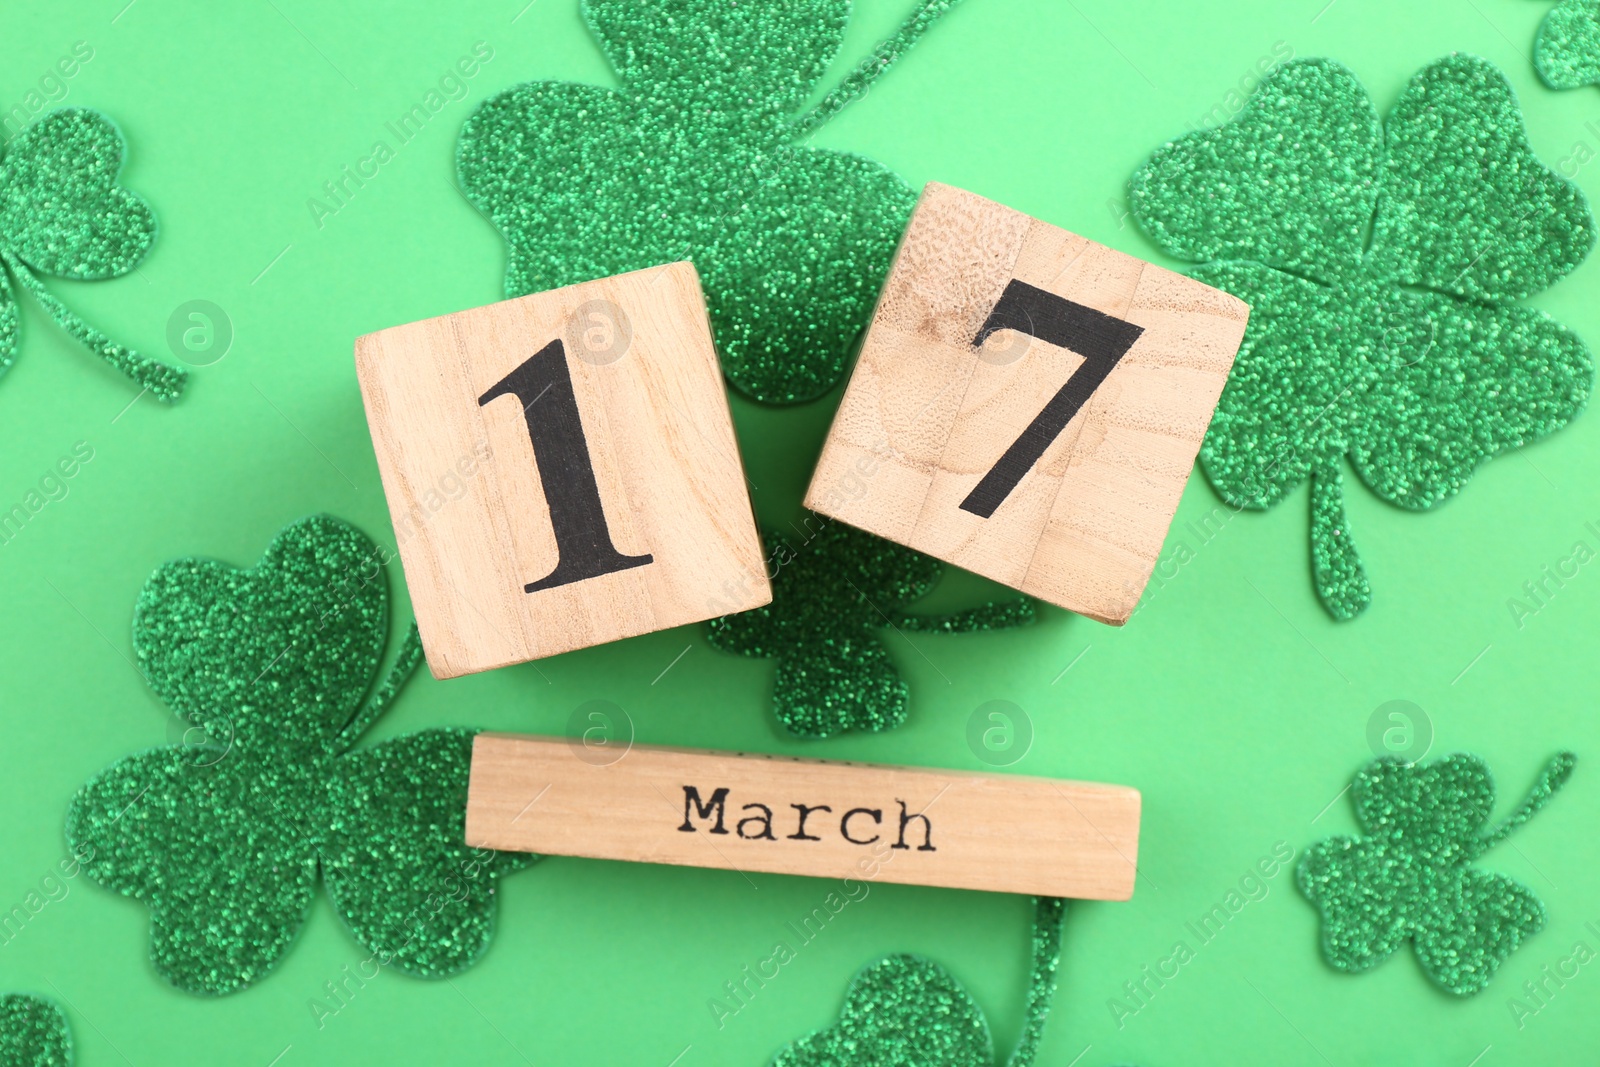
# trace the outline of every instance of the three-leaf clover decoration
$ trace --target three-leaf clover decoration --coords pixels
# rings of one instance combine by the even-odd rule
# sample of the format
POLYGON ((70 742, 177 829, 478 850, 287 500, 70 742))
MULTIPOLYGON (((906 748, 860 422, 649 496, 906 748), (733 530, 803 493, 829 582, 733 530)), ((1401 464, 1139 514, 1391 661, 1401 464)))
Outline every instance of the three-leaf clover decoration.
POLYGON ((781 535, 767 536, 769 570, 773 572, 773 601, 761 608, 712 620, 707 626, 710 643, 724 651, 777 660, 774 706, 778 718, 793 734, 820 739, 852 729, 883 730, 902 725, 908 713, 909 691, 881 638, 883 629, 924 633, 957 633, 1008 628, 1032 622, 1035 611, 1032 600, 1020 598, 949 615, 925 616, 906 611, 903 606, 930 593, 944 569, 940 561, 842 524, 813 516, 807 520, 826 523, 797 548, 781 535))
POLYGON ((436 728, 355 750, 362 733, 380 717, 420 659, 421 647, 413 624, 384 681, 373 688, 388 637, 387 587, 378 549, 362 533, 336 518, 316 515, 284 528, 255 568, 237 569, 211 560, 187 559, 161 566, 144 585, 133 620, 137 664, 152 688, 203 742, 155 749, 123 759, 81 788, 69 808, 67 832, 76 852, 93 851, 84 869, 99 883, 141 900, 151 909, 152 957, 161 975, 189 992, 222 994, 246 987, 277 964, 306 914, 320 877, 356 940, 372 951, 375 963, 426 977, 446 976, 471 964, 491 940, 496 877, 525 861, 463 844, 465 803, 473 731, 436 728))
POLYGON ((69 1067, 72 1062, 71 1042, 64 1013, 54 1005, 38 997, 19 994, 0 995, 0 1067, 69 1067))
POLYGON ((1549 88, 1566 89, 1600 83, 1600 0, 1561 0, 1543 20, 1535 45, 1534 61, 1538 71, 1549 88))
POLYGON ((176 399, 184 387, 186 372, 143 356, 112 341, 82 321, 44 287, 34 272, 77 280, 107 279, 129 273, 144 258, 156 236, 156 224, 148 204, 117 181, 126 149, 120 133, 106 117, 89 109, 56 109, 22 131, 6 145, 0 159, 0 281, 0 374, 14 363, 19 339, 18 308, 10 279, 29 293, 65 331, 163 402, 176 399))
POLYGON ((696 0, 582 0, 584 17, 621 82, 617 89, 563 82, 529 82, 485 101, 465 124, 458 147, 458 172, 465 195, 499 228, 509 246, 506 295, 515 296, 691 258, 701 277, 724 369, 731 382, 758 399, 784 404, 813 399, 832 387, 869 315, 916 197, 901 179, 873 160, 800 143, 890 66, 956 0, 923 0, 912 18, 815 107, 800 111, 841 47, 850 0, 756 0, 721 4, 696 0))
MULTIPOLYGON (((939 965, 916 955, 895 954, 879 960, 862 970, 851 983, 838 1023, 788 1045, 774 1059, 771 1067, 995 1067, 993 1039, 985 1015, 960 983, 939 965)), ((1032 978, 1024 1028, 1007 1067, 1026 1067, 1034 1061, 1055 988, 1065 902, 1055 898, 1036 898, 1032 978)))
POLYGON ((1595 242, 1594 222, 1582 192, 1544 166, 1531 151, 1512 90, 1496 67, 1479 58, 1452 54, 1415 75, 1384 122, 1352 72, 1329 59, 1289 62, 1265 80, 1235 121, 1164 144, 1133 178, 1132 213, 1156 242, 1175 256, 1204 263, 1193 275, 1252 304, 1250 324, 1200 456, 1217 490, 1235 507, 1268 508, 1308 478, 1312 481, 1312 551, 1317 588, 1332 615, 1349 619, 1369 604, 1371 592, 1346 526, 1342 489, 1345 456, 1377 495, 1404 508, 1429 509, 1460 490, 1481 462, 1563 427, 1583 407, 1592 386, 1593 362, 1581 339, 1543 313, 1517 304, 1578 266, 1595 242))
POLYGON ((1489 832, 1483 830, 1494 803, 1494 784, 1486 765, 1473 755, 1455 754, 1423 766, 1383 757, 1359 771, 1349 787, 1364 835, 1331 837, 1309 848, 1296 871, 1300 887, 1322 914, 1324 955, 1339 971, 1364 972, 1385 960, 1410 940, 1426 973, 1444 989, 1462 996, 1479 992, 1524 939, 1544 927, 1545 908, 1529 889, 1508 877, 1473 867, 1472 863, 1528 820, 1568 779, 1576 758, 1566 752, 1550 760, 1532 791, 1511 815, 1489 832))

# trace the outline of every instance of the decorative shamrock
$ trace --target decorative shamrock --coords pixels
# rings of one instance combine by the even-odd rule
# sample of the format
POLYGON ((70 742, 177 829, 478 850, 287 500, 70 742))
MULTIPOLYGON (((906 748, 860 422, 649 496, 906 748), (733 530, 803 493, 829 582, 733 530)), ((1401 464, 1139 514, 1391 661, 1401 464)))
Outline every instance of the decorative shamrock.
POLYGON ((56 1006, 40 998, 17 994, 0 995, 0 1067, 68 1067, 72 1062, 71 1043, 64 1014, 56 1006))
POLYGON ((882 627, 925 633, 958 633, 1010 628, 1034 621, 1033 601, 1021 598, 945 616, 923 616, 903 611, 902 606, 929 593, 944 569, 939 561, 848 526, 815 516, 824 526, 797 549, 779 534, 767 537, 769 568, 773 570, 773 602, 761 608, 712 620, 707 626, 710 643, 728 652, 778 660, 774 703, 777 716, 789 730, 803 737, 823 738, 852 729, 885 730, 904 723, 908 709, 908 687, 898 673, 879 635, 882 627))
MULTIPOLYGON (((175 400, 183 389, 187 372, 150 359, 112 341, 82 321, 44 288, 33 272, 80 280, 108 279, 128 273, 142 260, 156 237, 156 222, 146 202, 117 183, 126 147, 118 130, 105 116, 88 109, 68 108, 53 111, 12 138, 0 159, 0 258, 11 278, 32 295, 60 327, 137 384, 165 402, 175 400)), ((5 272, 0 272, 0 374, 9 368, 15 359, 19 335, 18 309, 5 272)))
POLYGON ((1554 89, 1569 89, 1584 85, 1600 84, 1600 0, 1561 0, 1543 19, 1535 47, 1535 64, 1545 84, 1554 89))
POLYGON ((1530 890, 1507 876, 1481 871, 1470 864, 1528 820, 1568 779, 1576 757, 1564 752, 1550 761, 1533 789, 1516 810, 1490 833, 1480 833, 1494 803, 1494 785, 1486 765, 1476 757, 1459 753, 1420 767, 1390 757, 1374 761, 1356 775, 1350 790, 1365 837, 1331 837, 1309 848, 1297 870, 1298 885, 1322 913, 1324 954, 1334 968, 1352 973, 1368 970, 1390 957, 1406 940, 1412 940, 1423 969, 1442 987, 1461 996, 1479 992, 1524 938, 1543 928, 1546 911, 1530 890))
POLYGON ((836 383, 855 337, 867 321, 916 197, 911 188, 883 166, 863 157, 796 144, 860 95, 957 0, 923 0, 916 14, 818 105, 798 113, 841 46, 850 0, 752 0, 742 3, 709 3, 704 0, 583 0, 582 12, 622 83, 618 90, 565 82, 530 82, 486 100, 466 122, 458 147, 459 176, 466 196, 490 218, 509 244, 506 295, 514 296, 691 258, 700 272, 725 371, 734 384, 757 399, 785 404, 814 399, 836 383))
POLYGON ((1317 588, 1332 615, 1349 619, 1369 604, 1371 591, 1346 527, 1341 487, 1345 454, 1374 493, 1399 506, 1425 510, 1459 491, 1482 462, 1564 426, 1585 404, 1594 374, 1590 354, 1579 338, 1541 312, 1512 303, 1545 288, 1583 261, 1596 237, 1583 193, 1545 167, 1532 153, 1511 88, 1497 69, 1480 58, 1453 54, 1414 76, 1384 124, 1352 72, 1329 60, 1292 61, 1267 78, 1235 121, 1167 143, 1135 174, 1132 211, 1155 241, 1177 257, 1208 262, 1193 275, 1252 304, 1249 328, 1202 450, 1203 465, 1218 491, 1234 506, 1265 509, 1309 477, 1312 482, 1312 550, 1317 588))
POLYGON ((67 832, 76 852, 94 854, 85 868, 98 883, 143 900, 152 912, 152 955, 159 973, 186 992, 223 994, 243 988, 268 972, 282 956, 310 904, 320 874, 356 940, 373 952, 375 963, 431 978, 466 968, 486 948, 492 932, 495 879, 522 861, 462 844, 472 730, 435 728, 351 752, 362 733, 381 716, 419 660, 422 647, 412 626, 384 682, 368 695, 387 643, 387 590, 377 548, 362 533, 336 518, 316 515, 282 530, 257 566, 246 571, 201 558, 161 566, 146 582, 134 615, 134 644, 139 666, 152 688, 205 738, 227 737, 226 752, 209 743, 159 748, 123 759, 79 790, 69 810, 67 832))
MULTIPOLYGON (((787 1046, 773 1059, 773 1067, 994 1067, 993 1040, 984 1014, 959 982, 936 963, 908 954, 889 955, 862 970, 851 983, 838 1024, 818 1031, 787 1046)), ((1022 1035, 1007 1067, 1026 1067, 1034 1061, 1055 989, 1065 902, 1054 898, 1037 898, 1033 937, 1033 968, 1028 1007, 1022 1035)))

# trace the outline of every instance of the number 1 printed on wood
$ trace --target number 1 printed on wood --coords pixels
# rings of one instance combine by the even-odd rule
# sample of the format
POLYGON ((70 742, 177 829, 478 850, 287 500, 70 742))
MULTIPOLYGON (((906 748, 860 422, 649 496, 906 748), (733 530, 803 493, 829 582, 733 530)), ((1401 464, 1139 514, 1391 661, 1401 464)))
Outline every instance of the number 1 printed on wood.
POLYGON ((810 508, 1101 621, 1120 624, 1131 615, 1145 587, 1244 331, 1249 308, 1229 295, 956 188, 930 183, 922 195, 887 281, 806 497, 810 508))
POLYGON ((373 333, 356 342, 357 369, 398 548, 430 667, 436 677, 449 678, 756 607, 770 601, 770 590, 697 275, 690 264, 679 263, 543 293, 373 333))
POLYGON ((651 563, 654 558, 648 554, 628 556, 618 551, 612 542, 600 496, 562 340, 556 338, 478 398, 480 407, 501 396, 512 396, 521 404, 545 496, 558 553, 556 566, 546 577, 524 585, 524 592, 531 593, 651 563))

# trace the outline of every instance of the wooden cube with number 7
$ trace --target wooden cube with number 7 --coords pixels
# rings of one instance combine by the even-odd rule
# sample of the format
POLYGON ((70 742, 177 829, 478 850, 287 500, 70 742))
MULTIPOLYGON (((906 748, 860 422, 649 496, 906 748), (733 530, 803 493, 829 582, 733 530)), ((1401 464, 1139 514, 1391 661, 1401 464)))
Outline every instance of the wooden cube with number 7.
POLYGON ((956 188, 931 183, 922 194, 885 285, 806 497, 812 509, 1103 622, 1122 624, 1131 615, 1151 573, 1246 327, 1249 307, 1230 295, 956 188))
POLYGON ((674 263, 371 333, 356 342, 357 371, 398 546, 430 669, 439 679, 473 673, 768 604, 771 594, 698 277, 690 263, 674 263))

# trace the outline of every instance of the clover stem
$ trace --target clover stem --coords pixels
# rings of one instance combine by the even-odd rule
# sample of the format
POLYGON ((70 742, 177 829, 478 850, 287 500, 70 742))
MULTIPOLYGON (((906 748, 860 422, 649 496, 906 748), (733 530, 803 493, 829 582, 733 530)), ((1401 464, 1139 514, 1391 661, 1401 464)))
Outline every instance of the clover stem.
POLYGON ((329 750, 336 754, 348 751, 372 723, 382 716, 422 659, 423 651, 416 622, 411 622, 395 659, 383 681, 360 710, 329 743, 329 750))
POLYGON ((872 83, 918 42, 931 26, 960 0, 925 0, 892 36, 883 41, 811 110, 798 118, 792 124, 794 138, 800 139, 814 132, 855 100, 867 92, 872 83))
POLYGON ((994 629, 1007 629, 1033 622, 1036 617, 1036 606, 1030 598, 1022 597, 947 614, 931 615, 903 612, 889 616, 891 623, 898 628, 916 633, 942 633, 951 634, 979 632, 994 629))
POLYGON ((1037 897, 1035 901, 1035 915, 1032 932, 1032 970, 1029 993, 1022 1031, 1015 1049, 1007 1062, 1007 1067, 1028 1067, 1033 1063, 1056 989, 1056 976, 1061 954, 1062 927, 1066 902, 1061 898, 1037 897))
POLYGON ((1338 619, 1345 620, 1352 618, 1368 606, 1371 600, 1371 589, 1351 537, 1344 505, 1341 460, 1336 459, 1316 467, 1312 473, 1311 528, 1311 551, 1316 588, 1328 611, 1338 619))
POLYGON ((187 371, 149 358, 111 340, 86 323, 49 292, 25 264, 10 251, 0 249, 0 257, 20 283, 62 329, 132 381, 164 402, 174 401, 181 395, 187 378, 187 371))
POLYGON ((1561 752, 1548 762, 1529 793, 1518 807, 1490 833, 1480 839, 1479 853, 1486 851, 1506 838, 1525 823, 1553 797, 1567 781, 1573 769, 1576 758, 1572 752, 1561 752))

